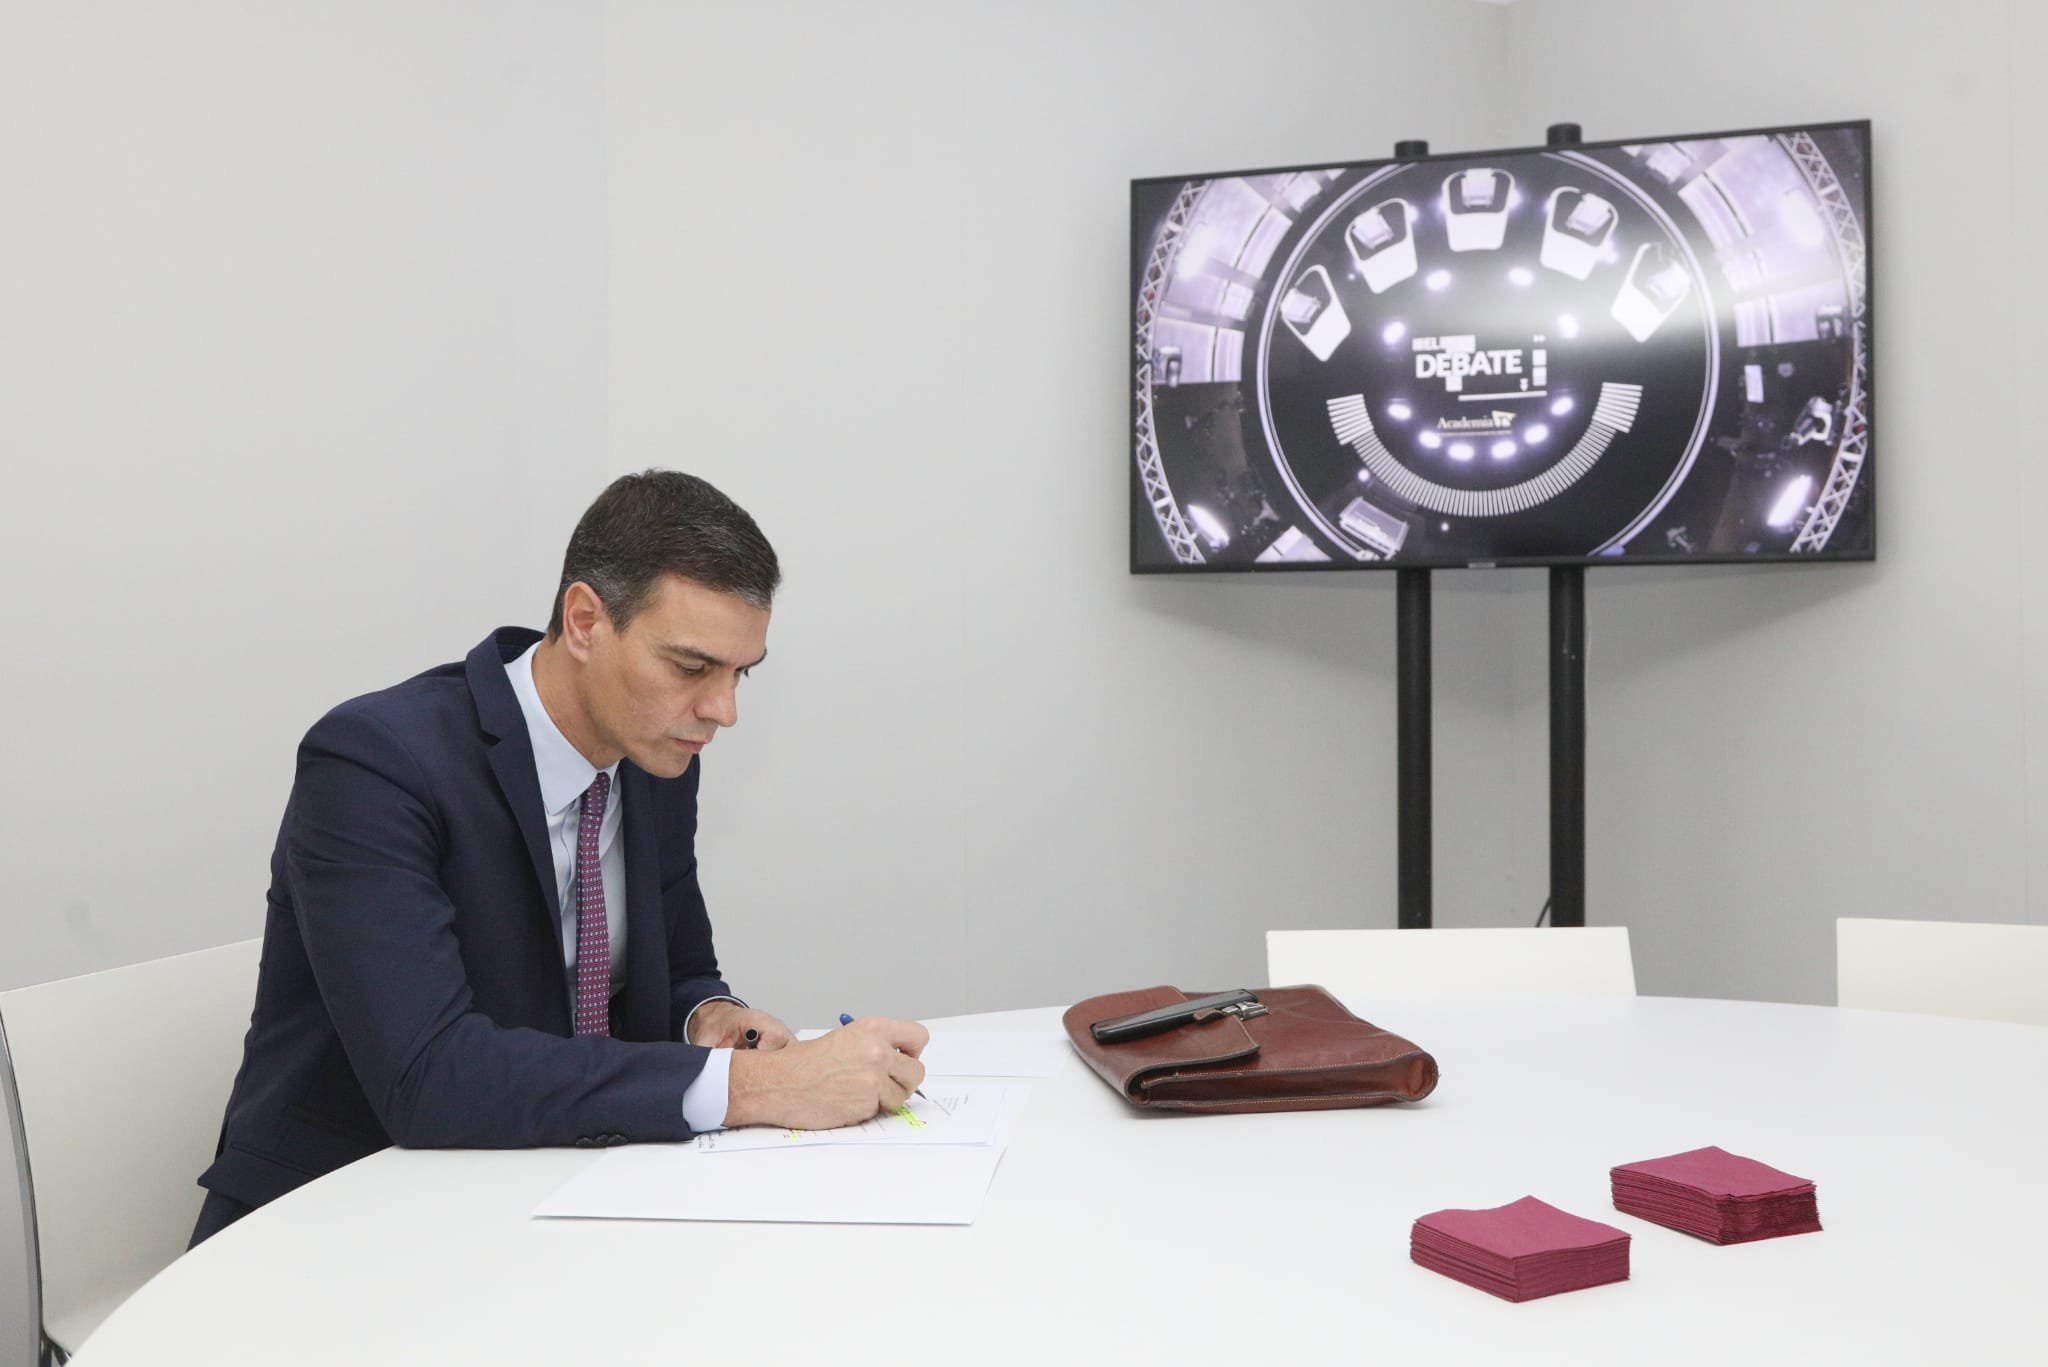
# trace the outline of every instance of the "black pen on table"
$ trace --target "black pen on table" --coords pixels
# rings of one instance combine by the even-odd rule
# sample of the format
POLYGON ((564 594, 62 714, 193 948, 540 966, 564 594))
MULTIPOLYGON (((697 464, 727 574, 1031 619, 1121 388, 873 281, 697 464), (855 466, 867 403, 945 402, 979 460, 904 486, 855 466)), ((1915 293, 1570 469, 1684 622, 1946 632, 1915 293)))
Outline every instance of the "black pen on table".
MULTIPOLYGON (((854 1017, 847 1013, 842 1012, 839 1017, 839 1023, 843 1028, 853 1023, 854 1017)), ((920 1088, 913 1088, 913 1094, 922 1099, 929 1100, 920 1088)))

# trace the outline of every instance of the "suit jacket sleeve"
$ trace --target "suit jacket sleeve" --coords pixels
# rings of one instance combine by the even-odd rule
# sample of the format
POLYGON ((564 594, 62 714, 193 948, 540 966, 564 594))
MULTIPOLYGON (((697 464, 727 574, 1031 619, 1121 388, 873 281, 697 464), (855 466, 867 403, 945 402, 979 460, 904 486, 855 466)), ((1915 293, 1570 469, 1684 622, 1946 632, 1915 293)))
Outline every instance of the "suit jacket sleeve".
POLYGON ((711 997, 729 995, 731 990, 722 979, 715 958, 709 915, 698 882, 694 842, 702 755, 693 762, 685 781, 683 797, 664 818, 662 834, 664 857, 662 904, 667 927, 670 958, 671 1018, 679 1039, 692 1009, 711 997), (670 849, 687 853, 673 870, 666 861, 670 849))
POLYGON ((681 1043, 631 1043, 603 1036, 566 1037, 531 1028, 502 1026, 475 1008, 455 929, 455 910, 436 875, 447 830, 423 769, 375 713, 345 705, 317 723, 300 748, 286 858, 296 914, 312 970, 354 1073, 392 1141, 408 1147, 526 1147, 570 1144, 585 1137, 659 1141, 686 1138, 680 1098, 702 1066, 706 1051, 681 1043))

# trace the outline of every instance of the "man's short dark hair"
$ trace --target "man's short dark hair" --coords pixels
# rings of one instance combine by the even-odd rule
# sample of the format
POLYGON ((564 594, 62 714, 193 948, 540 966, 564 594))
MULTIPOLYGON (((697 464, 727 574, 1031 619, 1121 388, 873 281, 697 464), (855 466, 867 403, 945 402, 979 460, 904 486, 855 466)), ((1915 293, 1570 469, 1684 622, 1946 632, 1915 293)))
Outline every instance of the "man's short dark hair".
POLYGON ((561 634, 565 590, 577 581, 588 584, 601 600, 614 626, 622 630, 644 605, 662 575, 675 574, 767 610, 781 576, 775 552, 751 516, 707 481, 681 472, 651 469, 619 478, 605 489, 581 518, 570 538, 548 628, 550 639, 561 634))

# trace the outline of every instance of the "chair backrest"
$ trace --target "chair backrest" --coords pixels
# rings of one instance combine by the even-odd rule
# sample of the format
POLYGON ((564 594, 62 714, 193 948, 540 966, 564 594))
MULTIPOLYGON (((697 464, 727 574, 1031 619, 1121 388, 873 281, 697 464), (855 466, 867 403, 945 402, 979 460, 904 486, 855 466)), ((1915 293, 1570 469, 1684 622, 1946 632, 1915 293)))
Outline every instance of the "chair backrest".
POLYGON ((42 1325, 70 1351, 121 1301, 184 1250, 204 1195, 194 1180, 213 1158, 225 1104, 239 1064, 253 1003, 260 940, 250 941, 0 993, 0 1029, 12 1067, 10 1110, 18 1107, 34 1247, 39 1259, 42 1325))
POLYGON ((1316 982, 1340 997, 1525 994, 1566 997, 1633 996, 1636 988, 1626 927, 1580 928, 1469 928, 1268 931, 1268 980, 1275 985, 1316 982))
POLYGON ((35 1262, 33 1220, 27 1181, 25 1149, 4 1032, 0 1028, 0 1143, 7 1151, 0 1155, 0 1367, 35 1367, 39 1358, 41 1315, 38 1269, 35 1262))
POLYGON ((1838 1006, 1881 1009, 2048 1025, 2048 926, 2033 925, 1842 918, 1837 920, 1838 1006))

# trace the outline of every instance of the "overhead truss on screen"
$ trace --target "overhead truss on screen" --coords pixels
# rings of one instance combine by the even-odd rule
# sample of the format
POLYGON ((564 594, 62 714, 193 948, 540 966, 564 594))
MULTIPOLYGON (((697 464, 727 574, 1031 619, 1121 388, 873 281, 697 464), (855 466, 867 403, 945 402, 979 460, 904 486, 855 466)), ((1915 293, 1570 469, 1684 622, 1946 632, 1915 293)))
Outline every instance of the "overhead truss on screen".
POLYGON ((1162 532, 1178 563, 1202 564, 1206 561, 1175 501, 1164 472, 1155 432, 1152 396, 1154 370, 1153 329, 1159 305, 1172 278, 1172 268, 1195 205, 1209 182, 1195 181, 1183 185, 1155 239, 1139 288, 1136 315, 1137 363, 1135 375, 1137 459, 1145 492, 1162 532))
POLYGON ((1823 152, 1809 133, 1797 132, 1780 138, 1820 203, 1840 253, 1849 296, 1853 361, 1849 390, 1843 414, 1842 437, 1819 497, 1791 547, 1793 554, 1823 550, 1842 516, 1862 471, 1868 452, 1868 315, 1865 238, 1855 205, 1823 152))

